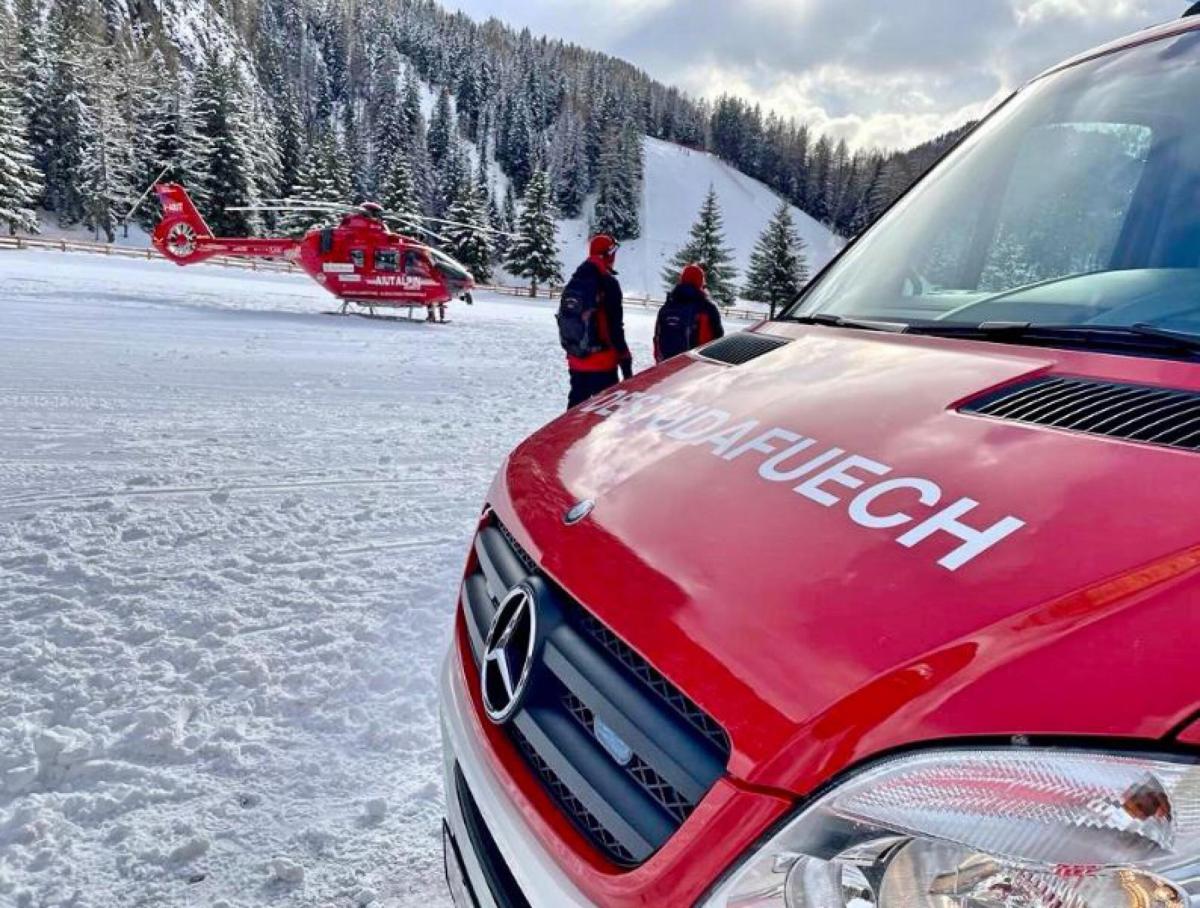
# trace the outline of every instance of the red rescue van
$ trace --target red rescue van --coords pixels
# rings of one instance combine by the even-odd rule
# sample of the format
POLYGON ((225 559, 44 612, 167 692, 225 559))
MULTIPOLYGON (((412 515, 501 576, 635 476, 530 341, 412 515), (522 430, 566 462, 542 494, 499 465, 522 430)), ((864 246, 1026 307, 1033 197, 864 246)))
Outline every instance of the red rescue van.
POLYGON ((1057 67, 1021 89, 819 276, 784 317, 671 360, 556 420, 513 452, 493 484, 468 561, 441 690, 447 788, 446 875, 459 905, 762 908, 1178 908, 1200 905, 1200 430, 1200 17, 1140 33, 1057 67))

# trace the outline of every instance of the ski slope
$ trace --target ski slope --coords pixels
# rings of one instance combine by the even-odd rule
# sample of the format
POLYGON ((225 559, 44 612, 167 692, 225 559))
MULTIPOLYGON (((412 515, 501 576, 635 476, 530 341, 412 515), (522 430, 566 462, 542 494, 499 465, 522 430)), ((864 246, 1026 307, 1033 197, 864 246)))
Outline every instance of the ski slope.
MULTIPOLYGON (((724 220, 726 243, 735 251, 739 286, 744 278, 754 245, 781 201, 771 189, 708 153, 646 137, 641 238, 623 243, 617 260, 623 287, 627 294, 663 298, 662 270, 684 244, 710 186, 716 190, 724 220)), ((798 233, 807 246, 806 252, 810 273, 827 263, 844 242, 817 221, 793 206, 792 212, 798 233)), ((568 272, 587 255, 588 222, 585 218, 560 222, 559 236, 563 262, 568 272)))
MULTIPOLYGON (((122 908, 130 906, 444 906, 439 833, 441 790, 434 676, 449 633, 461 564, 488 485, 504 453, 564 406, 566 381, 549 303, 484 297, 473 307, 454 305, 447 327, 327 317, 330 299, 306 278, 48 252, 0 251, 0 677, 0 906, 122 908)), ((635 309, 627 317, 639 367, 648 364, 652 314, 635 309)))

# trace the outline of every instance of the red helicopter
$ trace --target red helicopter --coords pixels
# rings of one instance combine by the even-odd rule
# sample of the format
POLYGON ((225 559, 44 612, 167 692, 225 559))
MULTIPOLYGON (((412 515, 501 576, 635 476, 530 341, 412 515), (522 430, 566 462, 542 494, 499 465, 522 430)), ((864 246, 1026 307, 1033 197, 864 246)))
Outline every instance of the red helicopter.
POLYGON ((288 261, 299 267, 343 303, 339 314, 349 314, 352 306, 366 308, 373 317, 377 308, 407 309, 410 319, 414 310, 426 309, 426 321, 445 321, 446 303, 459 296, 469 302, 475 281, 468 269, 445 253, 387 228, 387 220, 408 226, 439 239, 443 238, 406 218, 390 214, 373 201, 355 206, 278 199, 278 204, 231 209, 247 211, 316 211, 328 216, 341 216, 337 227, 310 230, 302 239, 278 238, 216 238, 183 187, 176 183, 156 183, 153 188, 162 206, 163 215, 153 234, 153 245, 160 253, 181 266, 199 263, 217 256, 288 261))

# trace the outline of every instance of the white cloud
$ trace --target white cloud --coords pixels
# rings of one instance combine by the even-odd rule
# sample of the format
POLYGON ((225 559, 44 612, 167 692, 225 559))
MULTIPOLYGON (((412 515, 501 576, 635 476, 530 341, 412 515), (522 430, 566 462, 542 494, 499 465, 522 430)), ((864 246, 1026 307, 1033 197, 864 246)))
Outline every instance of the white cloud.
POLYGON ((447 0, 472 15, 489 15, 626 58, 661 80, 704 98, 734 92, 781 114, 801 118, 856 145, 907 146, 974 118, 1041 70, 1090 47, 1182 13, 1184 0, 736 0, 447 0))
POLYGON ((1037 25, 1048 20, 1058 19, 1083 18, 1119 21, 1135 17, 1149 17, 1151 12, 1146 3, 1135 0, 1015 0, 1014 4, 1018 25, 1037 25))

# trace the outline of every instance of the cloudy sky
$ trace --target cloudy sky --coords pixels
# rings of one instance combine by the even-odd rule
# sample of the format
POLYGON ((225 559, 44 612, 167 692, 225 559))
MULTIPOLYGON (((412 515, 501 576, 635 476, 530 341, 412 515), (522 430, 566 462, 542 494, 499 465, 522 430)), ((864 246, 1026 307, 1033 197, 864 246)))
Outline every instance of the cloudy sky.
POLYGON ((806 120, 857 145, 909 146, 975 116, 1026 79, 1067 56, 1141 28, 1179 16, 1191 0, 443 0, 481 20, 489 16, 626 58, 662 81, 677 85, 697 97, 732 92, 760 102, 767 108, 806 120))

